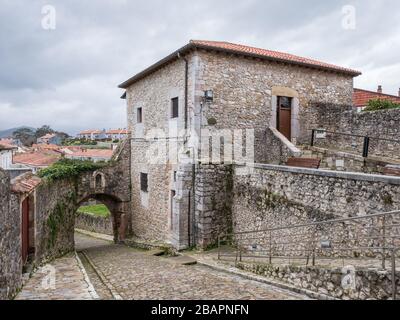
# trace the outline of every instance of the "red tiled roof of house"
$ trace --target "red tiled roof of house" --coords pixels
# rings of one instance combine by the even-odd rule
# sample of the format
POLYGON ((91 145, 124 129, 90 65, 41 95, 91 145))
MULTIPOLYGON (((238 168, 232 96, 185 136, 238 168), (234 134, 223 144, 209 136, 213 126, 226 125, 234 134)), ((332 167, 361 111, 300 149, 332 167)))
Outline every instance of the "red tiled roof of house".
POLYGON ((111 129, 113 130, 109 130, 105 133, 110 134, 127 134, 129 133, 128 130, 124 129, 111 129))
POLYGON ((388 100, 400 104, 400 97, 392 95, 376 92, 360 89, 355 88, 353 94, 353 105, 356 107, 363 107, 367 106, 368 102, 375 99, 388 100))
POLYGON ((16 193, 29 193, 35 189, 41 182, 41 179, 31 173, 27 173, 25 174, 20 176, 11 181, 11 190, 16 193))
POLYGON ((17 146, 13 144, 13 140, 11 139, 0 139, 0 150, 7 150, 18 149, 18 147, 17 146))
POLYGON ((97 158, 111 158, 113 154, 113 150, 109 149, 87 149, 83 150, 74 152, 68 156, 78 157, 93 158, 99 157, 97 158))
POLYGON ((56 151, 61 149, 61 147, 57 145, 51 144, 33 144, 32 147, 33 149, 42 150, 52 150, 56 151))
POLYGON ((312 59, 298 56, 292 54, 269 50, 248 46, 226 42, 216 41, 192 40, 188 44, 136 75, 119 85, 119 87, 125 89, 137 81, 160 68, 166 64, 178 58, 178 54, 184 54, 193 49, 203 49, 243 55, 272 61, 281 62, 298 65, 306 67, 315 68, 320 70, 331 71, 349 75, 354 77, 362 74, 359 71, 312 59))
POLYGON ((13 163, 17 164, 21 164, 28 165, 36 167, 46 167, 51 165, 58 161, 61 157, 61 155, 56 153, 44 152, 36 151, 38 152, 24 153, 19 153, 14 155, 13 159, 13 163))

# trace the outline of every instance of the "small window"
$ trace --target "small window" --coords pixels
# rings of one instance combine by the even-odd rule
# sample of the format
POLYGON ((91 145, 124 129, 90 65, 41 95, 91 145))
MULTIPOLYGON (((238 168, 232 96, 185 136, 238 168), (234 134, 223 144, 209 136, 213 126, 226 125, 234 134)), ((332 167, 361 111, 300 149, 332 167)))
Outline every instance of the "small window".
POLYGON ((140 176, 141 191, 142 191, 147 193, 148 191, 148 174, 145 173, 141 173, 140 176))
POLYGON ((174 182, 178 181, 177 180, 177 171, 174 171, 174 182))
POLYGON ((178 118, 179 116, 179 98, 173 98, 171 101, 171 109, 172 107, 171 114, 171 118, 178 118))
POLYGON ((278 97, 278 106, 282 108, 289 109, 291 108, 292 102, 292 98, 288 97, 278 97))
POLYGON ((143 121, 143 112, 142 108, 138 108, 137 111, 137 123, 142 123, 143 121))

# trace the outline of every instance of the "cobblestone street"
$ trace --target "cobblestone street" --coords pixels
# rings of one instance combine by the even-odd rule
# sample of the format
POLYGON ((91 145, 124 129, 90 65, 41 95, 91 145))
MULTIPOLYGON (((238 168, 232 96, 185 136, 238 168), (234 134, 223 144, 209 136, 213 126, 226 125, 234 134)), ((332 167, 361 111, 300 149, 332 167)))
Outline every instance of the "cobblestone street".
MULTIPOLYGON (((169 299, 176 300, 195 299, 204 300, 208 299, 267 300, 308 299, 304 296, 293 293, 261 283, 245 279, 239 276, 221 272, 201 265, 184 266, 177 263, 172 259, 153 256, 146 252, 120 245, 115 245, 103 240, 96 239, 80 234, 76 235, 77 250, 83 250, 83 255, 79 255, 93 285, 100 299, 111 299, 116 297, 128 300, 157 299, 169 299)), ((91 298, 83 274, 79 277, 74 273, 64 275, 58 279, 57 285, 64 289, 56 292, 48 291, 47 296, 41 290, 35 291, 43 276, 33 277, 18 298, 25 299, 36 298, 40 299, 47 298, 60 298, 59 294, 68 290, 69 286, 73 286, 75 290, 70 290, 65 297, 66 299, 77 298, 91 298), (76 297, 70 296, 72 291, 76 292, 76 297)), ((58 260, 53 264, 58 266, 63 264, 74 265, 75 258, 71 259, 64 258, 58 260)), ((74 270, 80 270, 77 264, 74 270)), ((62 273, 63 268, 58 271, 62 273)))

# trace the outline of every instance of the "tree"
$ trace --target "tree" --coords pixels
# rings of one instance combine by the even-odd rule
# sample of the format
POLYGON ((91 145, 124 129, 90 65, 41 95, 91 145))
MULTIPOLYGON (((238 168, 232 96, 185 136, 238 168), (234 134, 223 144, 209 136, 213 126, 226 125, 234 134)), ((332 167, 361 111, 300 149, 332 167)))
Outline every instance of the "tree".
POLYGON ((43 125, 42 127, 37 129, 35 133, 36 138, 39 138, 45 136, 47 134, 52 134, 56 132, 51 128, 51 127, 47 125, 43 125))
POLYGON ((36 132, 31 129, 27 128, 21 128, 14 131, 13 136, 13 138, 18 139, 19 139, 24 146, 32 146, 32 144, 36 142, 36 138, 35 133, 36 132))

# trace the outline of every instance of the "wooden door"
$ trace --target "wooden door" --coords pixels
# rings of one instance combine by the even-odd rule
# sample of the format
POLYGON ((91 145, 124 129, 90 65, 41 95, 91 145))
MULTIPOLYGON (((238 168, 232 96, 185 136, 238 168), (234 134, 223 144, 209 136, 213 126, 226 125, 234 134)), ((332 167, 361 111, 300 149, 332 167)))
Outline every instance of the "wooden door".
POLYGON ((24 265, 27 262, 29 250, 29 198, 26 198, 22 203, 22 226, 21 230, 22 254, 22 261, 24 265))
POLYGON ((278 100, 278 105, 277 109, 278 115, 277 117, 278 121, 277 127, 279 132, 283 134, 290 142, 291 140, 291 107, 291 98, 283 97, 279 97, 278 100))

